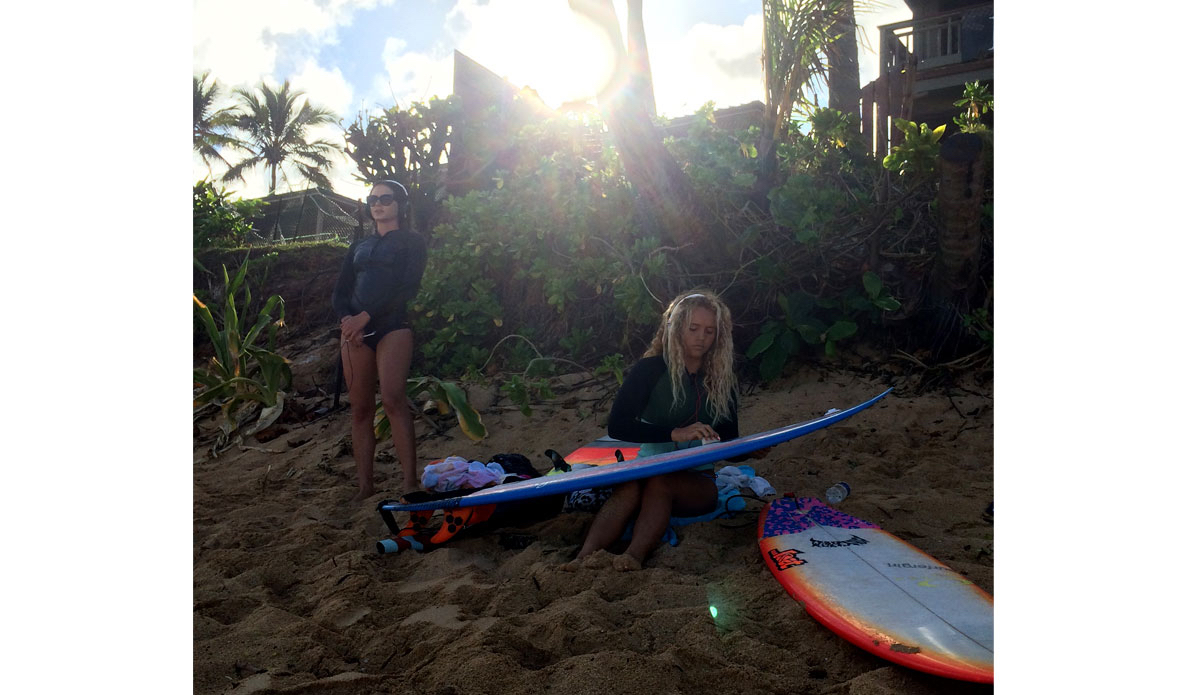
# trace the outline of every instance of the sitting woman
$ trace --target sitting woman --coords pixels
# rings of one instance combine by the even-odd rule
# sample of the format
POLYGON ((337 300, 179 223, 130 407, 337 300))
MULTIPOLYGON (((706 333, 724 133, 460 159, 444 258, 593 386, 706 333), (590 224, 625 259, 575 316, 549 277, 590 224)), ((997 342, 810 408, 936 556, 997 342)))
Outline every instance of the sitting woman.
MULTIPOLYGON (((656 335, 642 359, 634 365, 618 392, 609 417, 608 434, 616 439, 642 443, 637 456, 642 457, 738 437, 736 379, 734 375, 730 310, 716 295, 706 290, 682 294, 667 307, 656 335)), ((571 572, 583 565, 594 567, 610 563, 618 570, 637 570, 661 540, 672 516, 699 516, 715 511, 718 496, 712 463, 691 469, 624 483, 616 487, 595 518, 576 559, 562 567, 571 572), (614 557, 603 551, 621 536, 632 518, 634 522, 632 538, 624 554, 614 557)), ((762 449, 751 455, 761 458, 768 450, 762 449)))

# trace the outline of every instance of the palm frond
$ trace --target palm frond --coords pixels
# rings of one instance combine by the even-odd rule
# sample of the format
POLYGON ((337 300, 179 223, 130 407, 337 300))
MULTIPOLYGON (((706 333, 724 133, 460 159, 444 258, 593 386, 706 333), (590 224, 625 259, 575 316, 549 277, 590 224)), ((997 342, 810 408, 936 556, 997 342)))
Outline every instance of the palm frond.
POLYGON ((236 117, 236 129, 242 133, 250 155, 246 161, 254 163, 237 169, 238 176, 252 166, 265 163, 272 175, 272 193, 278 187, 277 177, 281 176, 284 183, 288 182, 288 165, 295 166, 306 180, 327 182, 322 171, 332 168, 332 161, 327 155, 340 150, 337 145, 325 140, 309 140, 309 131, 315 127, 338 123, 336 115, 326 108, 309 103, 302 90, 293 90, 288 80, 275 89, 263 82, 253 90, 242 88, 233 90, 241 105, 236 117))

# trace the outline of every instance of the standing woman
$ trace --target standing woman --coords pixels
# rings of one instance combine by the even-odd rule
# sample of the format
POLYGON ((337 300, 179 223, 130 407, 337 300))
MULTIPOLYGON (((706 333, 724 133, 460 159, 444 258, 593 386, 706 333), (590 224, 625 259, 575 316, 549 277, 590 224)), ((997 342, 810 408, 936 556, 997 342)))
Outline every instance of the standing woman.
MULTIPOLYGON (((667 307, 655 337, 641 360, 634 365, 618 392, 609 417, 608 434, 615 439, 641 443, 639 457, 702 445, 703 440, 726 440, 738 438, 736 380, 733 370, 732 322, 729 309, 713 292, 702 290, 681 294, 667 307)), ((712 463, 694 468, 618 485, 595 517, 577 558, 563 568, 575 571, 589 555, 608 547, 620 537, 630 520, 635 518, 632 539, 625 553, 610 560, 617 570, 638 569, 660 541, 672 516, 697 516, 713 512, 718 500, 712 463)), ((762 449, 754 456, 766 455, 762 449)))
POLYGON ((426 250, 422 237, 411 229, 408 192, 402 184, 388 179, 375 183, 366 201, 374 227, 374 233, 352 244, 346 256, 333 295, 333 306, 340 320, 342 366, 350 397, 352 442, 359 489, 353 501, 360 501, 374 494, 373 464, 376 442, 374 432, 375 398, 377 381, 403 476, 403 492, 419 489, 413 420, 409 409, 406 388, 414 347, 413 332, 407 318, 407 303, 416 296, 426 263, 426 250))

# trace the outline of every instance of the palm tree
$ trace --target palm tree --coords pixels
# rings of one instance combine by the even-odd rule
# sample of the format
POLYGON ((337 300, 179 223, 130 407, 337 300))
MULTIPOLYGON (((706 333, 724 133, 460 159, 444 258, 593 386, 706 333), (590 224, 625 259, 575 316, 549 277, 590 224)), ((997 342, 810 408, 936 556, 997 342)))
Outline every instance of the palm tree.
POLYGON ((212 161, 219 161, 228 168, 229 164, 220 153, 221 148, 239 148, 242 144, 229 133, 229 128, 235 125, 236 117, 233 107, 224 107, 213 111, 214 106, 221 96, 219 84, 214 78, 210 84, 210 74, 208 70, 199 76, 193 76, 194 106, 193 148, 211 169, 212 161))
MULTIPOLYGON (((758 145, 760 167, 755 187, 756 199, 765 202, 767 192, 774 186, 777 173, 776 149, 796 109, 809 110, 816 106, 814 95, 822 81, 828 86, 830 106, 858 117, 859 82, 855 33, 855 0, 763 0, 763 57, 767 120, 758 145)), ((876 5, 871 0, 861 0, 857 4, 864 10, 876 5)))
POLYGON ((243 142, 250 155, 229 169, 222 181, 244 180, 245 172, 265 163, 270 173, 269 194, 275 194, 280 173, 287 180, 286 165, 293 165, 303 179, 323 187, 329 187, 330 183, 324 172, 332 167, 331 155, 339 151, 338 145, 325 140, 309 140, 307 134, 311 128, 329 124, 337 124, 338 120, 332 111, 309 103, 301 90, 293 90, 287 80, 277 89, 273 89, 264 82, 255 90, 237 89, 235 93, 241 102, 235 126, 244 134, 243 142))
POLYGON ((831 40, 826 49, 829 59, 828 85, 829 89, 829 107, 858 117, 861 90, 856 33, 856 10, 854 2, 847 0, 839 3, 830 3, 830 9, 835 15, 831 40))
POLYGON ((841 9, 846 0, 762 0, 764 29, 763 50, 764 78, 769 121, 764 132, 770 131, 772 141, 778 141, 796 106, 812 106, 811 96, 820 82, 827 78, 827 50, 835 33, 841 9))

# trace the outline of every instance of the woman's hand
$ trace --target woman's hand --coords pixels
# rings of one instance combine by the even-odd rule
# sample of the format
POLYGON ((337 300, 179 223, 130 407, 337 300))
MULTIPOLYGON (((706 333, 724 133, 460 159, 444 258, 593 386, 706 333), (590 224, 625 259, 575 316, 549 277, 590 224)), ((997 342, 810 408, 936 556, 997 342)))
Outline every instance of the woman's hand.
POLYGON ((363 330, 370 320, 370 315, 364 311, 356 315, 343 317, 340 322, 341 335, 341 339, 343 343, 349 342, 356 346, 362 346, 363 330))
POLYGON ((713 440, 720 440, 719 436, 711 426, 698 422, 684 427, 674 429, 671 434, 672 441, 677 442, 683 442, 708 439, 713 440))

